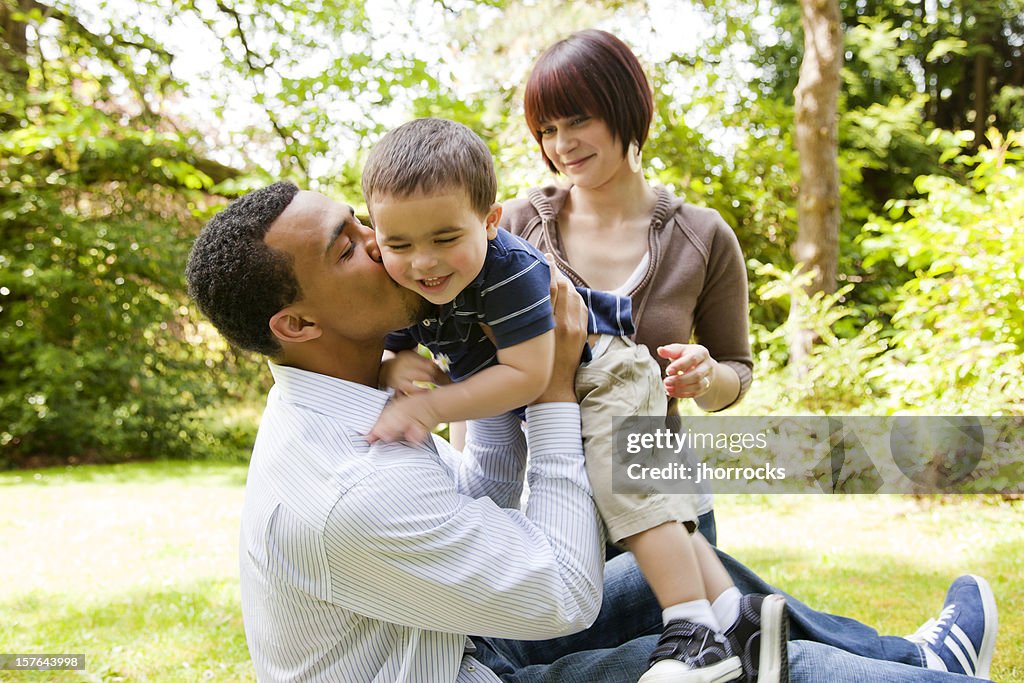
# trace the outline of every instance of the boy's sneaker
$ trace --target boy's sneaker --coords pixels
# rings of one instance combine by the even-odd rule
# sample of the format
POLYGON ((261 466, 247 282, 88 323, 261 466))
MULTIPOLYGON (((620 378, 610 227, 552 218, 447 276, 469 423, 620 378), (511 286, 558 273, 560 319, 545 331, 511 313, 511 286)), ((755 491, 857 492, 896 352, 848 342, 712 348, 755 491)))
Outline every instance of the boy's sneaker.
POLYGON ((789 683, 788 662, 788 622, 784 597, 776 594, 766 595, 751 594, 741 597, 738 619, 725 633, 733 651, 741 660, 743 671, 743 682, 748 683, 789 683))
POLYGON ((907 639, 929 649, 928 667, 986 679, 989 675, 998 625, 998 618, 994 595, 986 579, 972 575, 966 575, 958 578, 952 583, 947 593, 943 609, 937 619, 930 619, 907 639))
POLYGON ((737 679, 743 674, 739 658, 734 656, 728 639, 703 625, 686 620, 673 620, 667 624, 650 658, 650 667, 637 683, 719 683, 737 679))

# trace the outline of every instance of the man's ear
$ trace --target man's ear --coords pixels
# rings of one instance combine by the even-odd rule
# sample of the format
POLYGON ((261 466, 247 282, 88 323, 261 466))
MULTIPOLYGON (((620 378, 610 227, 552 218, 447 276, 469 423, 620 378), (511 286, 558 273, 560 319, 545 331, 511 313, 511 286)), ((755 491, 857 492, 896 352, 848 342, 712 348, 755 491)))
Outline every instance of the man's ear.
POLYGON ((299 315, 292 307, 286 307, 273 316, 269 322, 270 329, 276 338, 283 343, 299 343, 319 338, 322 334, 322 328, 316 323, 299 315))
POLYGON ((502 213, 502 204, 495 202, 490 208, 485 220, 487 235, 487 237, 490 241, 496 237, 499 224, 502 213))

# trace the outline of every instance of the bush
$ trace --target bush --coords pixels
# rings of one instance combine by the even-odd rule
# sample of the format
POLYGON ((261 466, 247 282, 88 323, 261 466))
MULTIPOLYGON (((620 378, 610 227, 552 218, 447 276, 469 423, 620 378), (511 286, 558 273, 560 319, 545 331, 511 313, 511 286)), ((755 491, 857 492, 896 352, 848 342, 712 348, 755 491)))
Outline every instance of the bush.
MULTIPOLYGON (((752 413, 791 411, 842 414, 1024 415, 1024 308, 1021 304, 1024 275, 1024 241, 1017 232, 1024 223, 1024 136, 1013 132, 1005 138, 991 131, 988 146, 971 155, 963 152, 970 135, 944 134, 945 161, 953 160, 962 182, 946 176, 926 175, 914 181, 921 199, 890 201, 888 216, 876 216, 864 228, 860 240, 866 254, 865 268, 884 263, 887 269, 903 269, 900 282, 875 320, 848 301, 852 284, 804 303, 808 318, 800 322, 820 338, 803 372, 787 365, 787 327, 752 326, 759 379, 739 410, 752 413)), ((803 294, 800 278, 793 272, 753 262, 757 276, 765 281, 757 291, 763 305, 787 304, 803 294)))
POLYGON ((1024 219, 1024 135, 1011 132, 1005 139, 996 131, 989 132, 989 145, 973 155, 963 154, 961 145, 969 142, 970 134, 948 135, 946 157, 966 171, 967 182, 961 184, 945 176, 920 176, 914 184, 923 198, 889 202, 889 216, 879 216, 865 227, 863 240, 871 262, 891 261, 911 272, 911 277, 895 294, 889 308, 892 315, 892 352, 887 359, 892 376, 889 408, 949 414, 1020 414, 1024 409, 1024 308, 1021 304, 1024 275, 1024 241, 1018 233, 1024 219))
POLYGON ((196 411, 231 395, 243 395, 253 376, 253 361, 233 353, 196 323, 185 293, 183 270, 190 243, 200 227, 208 199, 201 191, 186 189, 210 184, 183 158, 189 148, 175 136, 121 128, 113 118, 87 108, 52 111, 32 126, 0 132, 0 356, 5 360, 0 368, 0 468, 58 461, 118 461, 132 458, 189 457, 210 447, 211 434, 196 411), (225 378, 237 374, 233 387, 225 378))

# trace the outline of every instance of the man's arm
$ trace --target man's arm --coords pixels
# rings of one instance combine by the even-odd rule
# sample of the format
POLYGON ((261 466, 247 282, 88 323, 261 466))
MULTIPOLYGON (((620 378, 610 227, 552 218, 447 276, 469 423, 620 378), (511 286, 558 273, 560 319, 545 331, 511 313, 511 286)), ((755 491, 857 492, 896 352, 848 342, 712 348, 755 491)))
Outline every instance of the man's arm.
MULTIPOLYGON (((488 496, 501 507, 518 508, 521 500, 527 455, 527 447, 520 420, 508 412, 494 417, 461 423, 466 429, 456 448, 464 453, 453 453, 441 439, 435 439, 443 456, 447 456, 450 465, 456 473, 459 491, 474 498, 488 496)), ((569 321, 576 320, 575 316, 585 315, 585 309, 568 280, 552 267, 550 273, 549 287, 555 323, 555 356, 552 374, 545 391, 538 399, 537 403, 564 402, 576 403, 575 378, 579 358, 573 354, 579 345, 569 321), (558 288, 559 281, 563 289, 558 288)))
MULTIPOLYGON (((397 444, 377 447, 379 467, 345 494, 331 515, 325 536, 327 556, 332 575, 332 601, 369 617, 419 628, 506 638, 543 639, 583 629, 594 620, 600 605, 602 586, 602 551, 597 513, 584 470, 579 421, 572 380, 585 334, 581 302, 577 302, 573 349, 560 349, 554 382, 540 399, 549 402, 528 407, 531 495, 524 512, 499 508, 490 498, 470 498, 459 493, 446 469, 420 450, 397 444)), ((558 292, 564 303, 555 309, 565 317, 569 295, 564 287, 558 292)))
POLYGON ((493 500, 499 507, 519 509, 521 503, 527 458, 527 442, 520 418, 511 412, 494 417, 459 423, 467 426, 465 442, 461 451, 451 447, 438 437, 434 439, 439 451, 456 474, 456 487, 459 492, 472 498, 487 497, 493 500))
POLYGON ((578 427, 578 407, 573 404, 547 404, 530 409, 531 494, 524 511, 501 508, 489 498, 470 498, 457 492, 450 474, 438 462, 409 455, 410 447, 398 443, 374 448, 388 465, 377 469, 344 495, 327 520, 325 551, 331 577, 331 602, 378 620, 429 630, 515 639, 546 639, 582 630, 596 619, 602 596, 602 550, 599 540, 599 521, 584 470, 578 427))

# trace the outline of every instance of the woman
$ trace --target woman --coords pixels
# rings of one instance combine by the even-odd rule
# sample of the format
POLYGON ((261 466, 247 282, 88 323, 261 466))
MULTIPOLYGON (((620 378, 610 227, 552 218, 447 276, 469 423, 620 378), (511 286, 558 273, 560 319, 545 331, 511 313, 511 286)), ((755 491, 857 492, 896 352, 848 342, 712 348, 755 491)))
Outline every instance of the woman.
MULTIPOLYGON (((651 187, 643 176, 640 159, 653 113, 651 90, 638 61, 626 45, 608 33, 590 30, 577 33, 551 46, 537 61, 526 88, 524 113, 550 170, 568 177, 570 188, 544 187, 504 204, 503 226, 556 256, 557 263, 577 284, 631 296, 637 343, 645 344, 666 371, 665 389, 675 402, 691 399, 706 412, 724 409, 741 399, 751 381, 752 358, 748 337, 747 278, 737 238, 717 212, 688 205, 662 188, 651 187)), ((882 635, 853 620, 817 612, 792 597, 786 602, 792 639, 817 641, 860 656, 856 662, 876 667, 880 660, 918 667, 907 671, 911 680, 947 675, 922 670, 945 670, 954 657, 944 635, 954 631, 947 620, 930 620, 910 639, 882 635)), ((986 583, 976 577, 960 577, 951 587, 946 606, 962 591, 971 591, 971 598, 955 598, 967 606, 961 613, 959 627, 986 653, 975 668, 950 664, 948 670, 972 674, 988 671, 996 631, 995 602, 986 583), (981 615, 967 625, 969 615, 981 615)), ((723 555, 730 575, 743 593, 768 593, 774 590, 737 562, 723 555)), ((715 530, 710 495, 699 504, 701 533, 714 544, 715 530)), ((864 679, 882 680, 888 673, 862 673, 864 679)), ((833 671, 828 664, 814 665, 809 670, 833 671)))
MULTIPOLYGON (((749 388, 753 365, 748 336, 747 277, 737 237, 716 211, 687 204, 661 187, 652 187, 642 173, 641 152, 646 141, 653 112, 651 88, 635 55, 616 37, 604 31, 586 29, 554 44, 539 58, 527 82, 524 103, 526 120, 550 170, 569 179, 569 189, 552 186, 530 190, 526 197, 505 202, 502 226, 554 255, 559 266, 577 285, 618 293, 631 298, 637 343, 646 345, 665 371, 665 388, 671 399, 670 412, 679 400, 691 399, 705 411, 719 411, 736 403, 749 388)), ((714 520, 710 493, 700 500, 701 532, 715 544, 714 520)))

